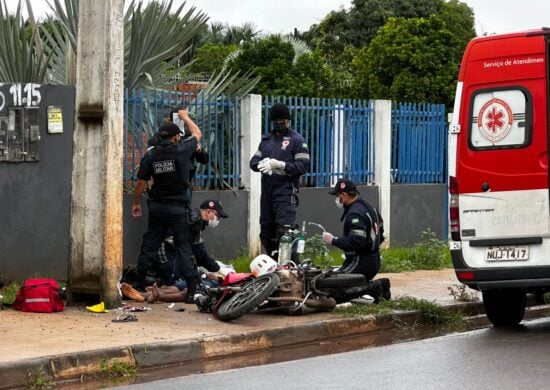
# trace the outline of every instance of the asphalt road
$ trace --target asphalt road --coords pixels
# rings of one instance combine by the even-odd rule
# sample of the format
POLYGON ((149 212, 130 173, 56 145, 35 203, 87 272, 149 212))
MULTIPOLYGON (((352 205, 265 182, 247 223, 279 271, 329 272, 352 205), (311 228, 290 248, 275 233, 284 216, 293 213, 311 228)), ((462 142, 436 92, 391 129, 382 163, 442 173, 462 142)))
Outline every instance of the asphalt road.
POLYGON ((550 380, 550 318, 542 320, 530 321, 515 329, 486 329, 436 338, 381 347, 334 355, 330 355, 282 363, 176 378, 144 384, 116 388, 121 389, 221 389, 225 390, 266 389, 366 389, 370 388, 385 389, 523 389, 546 388, 550 380))

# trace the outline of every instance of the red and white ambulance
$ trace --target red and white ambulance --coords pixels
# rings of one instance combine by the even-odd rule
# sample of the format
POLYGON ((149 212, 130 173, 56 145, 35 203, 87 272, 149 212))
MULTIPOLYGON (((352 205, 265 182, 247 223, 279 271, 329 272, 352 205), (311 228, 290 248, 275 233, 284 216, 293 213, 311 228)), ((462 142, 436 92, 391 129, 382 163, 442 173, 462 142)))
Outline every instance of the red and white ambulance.
POLYGON ((550 109, 550 28, 519 33, 474 38, 466 48, 461 65, 453 114, 449 129, 449 197, 450 245, 453 262, 458 279, 465 284, 482 292, 486 313, 495 326, 517 325, 523 318, 527 293, 535 293, 539 300, 545 291, 550 291, 550 226, 548 153, 550 141, 549 117, 550 109))

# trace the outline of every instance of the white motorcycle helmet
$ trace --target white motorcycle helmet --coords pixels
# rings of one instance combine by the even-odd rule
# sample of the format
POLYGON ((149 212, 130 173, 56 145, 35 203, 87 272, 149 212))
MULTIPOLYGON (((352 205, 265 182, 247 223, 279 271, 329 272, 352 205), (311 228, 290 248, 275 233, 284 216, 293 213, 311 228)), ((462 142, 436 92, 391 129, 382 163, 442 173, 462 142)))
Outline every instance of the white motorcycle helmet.
POLYGON ((265 254, 261 254, 254 258, 250 265, 250 270, 254 277, 258 277, 275 271, 278 265, 276 261, 267 255, 265 254))

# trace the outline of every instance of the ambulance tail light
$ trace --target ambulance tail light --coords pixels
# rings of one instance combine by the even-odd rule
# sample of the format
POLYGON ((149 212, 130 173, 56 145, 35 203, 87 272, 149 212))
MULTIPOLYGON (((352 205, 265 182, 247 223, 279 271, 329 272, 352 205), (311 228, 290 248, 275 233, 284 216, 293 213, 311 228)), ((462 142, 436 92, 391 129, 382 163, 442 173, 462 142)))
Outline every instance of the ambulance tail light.
POLYGON ((451 237, 453 241, 461 241, 460 232, 459 207, 458 188, 458 179, 453 176, 449 176, 449 192, 450 196, 449 205, 449 217, 451 237))
POLYGON ((475 279, 475 273, 472 271, 456 271, 456 275, 458 280, 462 282, 463 281, 474 281, 475 279))

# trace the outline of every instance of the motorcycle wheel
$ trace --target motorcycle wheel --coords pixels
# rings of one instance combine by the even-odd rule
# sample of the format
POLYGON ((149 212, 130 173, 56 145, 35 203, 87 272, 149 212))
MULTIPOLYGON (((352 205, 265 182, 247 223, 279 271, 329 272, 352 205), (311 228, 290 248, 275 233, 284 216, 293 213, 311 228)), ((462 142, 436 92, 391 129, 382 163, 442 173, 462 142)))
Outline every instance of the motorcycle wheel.
POLYGON ((364 275, 360 274, 345 274, 330 274, 325 277, 321 277, 316 280, 316 289, 337 289, 354 287, 365 286, 366 282, 364 275))
POLYGON ((232 321, 253 310, 273 293, 279 284, 279 279, 278 275, 274 273, 270 273, 256 278, 246 283, 241 286, 242 290, 234 294, 225 302, 220 305, 215 317, 222 321, 232 321))

